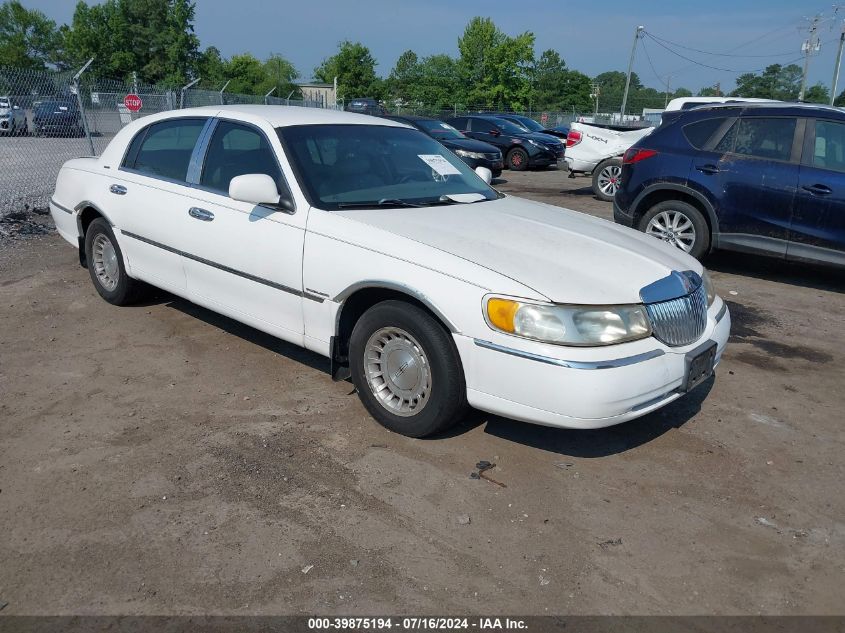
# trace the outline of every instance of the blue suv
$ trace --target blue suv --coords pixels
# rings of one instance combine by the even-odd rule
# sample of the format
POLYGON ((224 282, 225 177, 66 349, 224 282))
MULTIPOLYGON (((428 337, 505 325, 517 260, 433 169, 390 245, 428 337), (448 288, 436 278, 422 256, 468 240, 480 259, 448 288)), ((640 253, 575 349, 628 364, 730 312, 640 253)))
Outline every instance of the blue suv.
POLYGON ((759 104, 710 105, 685 111, 666 113, 660 126, 624 153, 620 186, 614 198, 614 220, 660 238, 699 258, 718 248, 764 254, 795 261, 805 261, 845 266, 845 111, 837 108, 804 104, 775 103, 759 104))

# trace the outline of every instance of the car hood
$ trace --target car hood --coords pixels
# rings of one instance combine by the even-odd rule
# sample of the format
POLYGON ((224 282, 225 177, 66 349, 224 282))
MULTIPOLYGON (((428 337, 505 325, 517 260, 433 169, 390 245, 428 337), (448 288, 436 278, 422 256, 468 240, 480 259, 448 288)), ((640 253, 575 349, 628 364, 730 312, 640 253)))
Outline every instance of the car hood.
POLYGON ((530 133, 526 133, 521 135, 522 138, 530 139, 550 146, 562 146, 561 140, 549 134, 540 132, 532 132, 530 133))
POLYGON ((421 208, 346 210, 333 212, 350 219, 432 247, 472 262, 516 281, 555 302, 589 304, 640 303, 640 289, 676 271, 692 270, 700 274, 702 267, 696 260, 664 242, 608 221, 566 209, 514 197, 506 197, 498 200, 471 204, 421 208))
POLYGON ((472 139, 467 138, 463 139, 443 139, 438 141, 449 149, 463 149, 469 151, 485 153, 495 153, 500 152, 499 148, 487 143, 472 139))

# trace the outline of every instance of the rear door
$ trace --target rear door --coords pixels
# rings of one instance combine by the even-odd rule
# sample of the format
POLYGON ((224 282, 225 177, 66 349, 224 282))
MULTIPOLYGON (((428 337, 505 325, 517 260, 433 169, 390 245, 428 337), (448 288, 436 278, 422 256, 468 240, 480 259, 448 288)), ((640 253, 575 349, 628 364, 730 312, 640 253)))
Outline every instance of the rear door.
POLYGON ((249 123, 219 119, 210 131, 199 178, 179 212, 189 224, 184 237, 184 259, 190 297, 193 301, 301 345, 303 340, 302 288, 302 258, 307 209, 300 209, 292 213, 232 200, 228 194, 230 180, 239 175, 260 173, 271 176, 283 194, 289 191, 278 158, 284 154, 272 127, 260 122, 249 123))
POLYGON ((807 120, 807 128, 798 182, 798 189, 787 254, 788 259, 818 261, 845 265, 845 122, 821 119, 807 120))
POLYGON ((690 177, 710 181, 710 190, 715 192, 716 212, 719 218, 719 246, 745 251, 760 252, 785 256, 789 235, 789 228, 798 185, 798 176, 804 121, 792 116, 754 116, 740 117, 712 149, 693 160, 690 177))
POLYGON ((150 125, 139 132, 130 144, 120 168, 104 184, 109 190, 109 204, 106 212, 122 233, 121 246, 135 276, 181 295, 186 292, 186 280, 180 253, 184 246, 183 240, 188 224, 184 211, 190 191, 187 181, 194 151, 207 123, 208 118, 188 117, 171 119, 150 125))

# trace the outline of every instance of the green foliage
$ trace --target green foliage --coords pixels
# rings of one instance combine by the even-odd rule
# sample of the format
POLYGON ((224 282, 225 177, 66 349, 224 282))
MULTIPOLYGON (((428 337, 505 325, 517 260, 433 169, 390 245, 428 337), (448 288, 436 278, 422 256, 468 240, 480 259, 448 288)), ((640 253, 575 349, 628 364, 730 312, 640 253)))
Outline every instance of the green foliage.
POLYGON ((71 26, 64 30, 65 58, 70 65, 77 66, 94 57, 93 72, 104 76, 127 79, 136 70, 140 80, 151 83, 162 83, 173 86, 184 84, 197 64, 199 41, 193 31, 195 4, 187 0, 106 0, 101 4, 89 5, 82 1, 77 4, 71 26))
POLYGON ((731 92, 731 96, 762 98, 790 101, 796 100, 799 94, 802 72, 801 66, 793 64, 786 66, 778 64, 771 64, 761 73, 746 73, 737 77, 735 90, 731 92))
POLYGON ((50 20, 41 11, 27 9, 17 0, 7 0, 0 5, 0 65, 32 69, 44 69, 49 65, 55 65, 59 62, 58 55, 61 49, 61 36, 54 21, 50 20))
POLYGON ((565 62, 556 51, 550 49, 543 52, 536 62, 532 71, 533 92, 532 97, 532 108, 536 110, 574 110, 580 112, 592 110, 592 101, 590 97, 591 87, 590 78, 580 72, 569 70, 565 62))
POLYGON ((340 43, 336 54, 324 60, 314 71, 315 78, 324 83, 332 83, 336 76, 338 80, 338 92, 341 99, 349 100, 358 97, 371 97, 378 98, 382 96, 384 85, 377 77, 375 71, 376 62, 369 49, 359 42, 351 42, 347 40, 340 43))
POLYGON ((818 83, 806 89, 804 99, 805 102, 812 103, 829 104, 830 92, 828 88, 820 83, 818 83))
POLYGON ((464 100, 468 105, 482 105, 502 108, 523 109, 529 106, 532 89, 531 75, 534 64, 534 34, 529 32, 510 37, 498 29, 490 18, 475 17, 470 21, 458 43, 460 57, 457 63, 457 72, 465 89, 464 100))

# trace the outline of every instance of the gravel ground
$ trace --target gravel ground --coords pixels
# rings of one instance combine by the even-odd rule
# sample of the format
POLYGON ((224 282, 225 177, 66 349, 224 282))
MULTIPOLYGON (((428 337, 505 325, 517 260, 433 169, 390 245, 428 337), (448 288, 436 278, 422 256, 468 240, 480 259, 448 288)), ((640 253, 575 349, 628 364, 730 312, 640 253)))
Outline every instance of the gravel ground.
MULTIPOLYGON (((718 290, 730 302, 735 332, 714 381, 669 406, 634 422, 599 431, 563 431, 532 426, 478 413, 443 438, 416 441, 386 432, 368 417, 348 383, 332 383, 326 360, 166 294, 133 308, 115 308, 99 299, 72 249, 55 234, 3 241, 0 247, 0 598, 5 614, 275 614, 354 613, 679 614, 843 614, 845 498, 842 493, 845 390, 845 284, 841 273, 723 254, 708 261, 718 290), (479 459, 496 462, 490 475, 507 487, 468 477, 479 459)), ((506 173, 503 190, 610 218, 610 205, 591 198, 587 179, 551 172, 506 173)))

